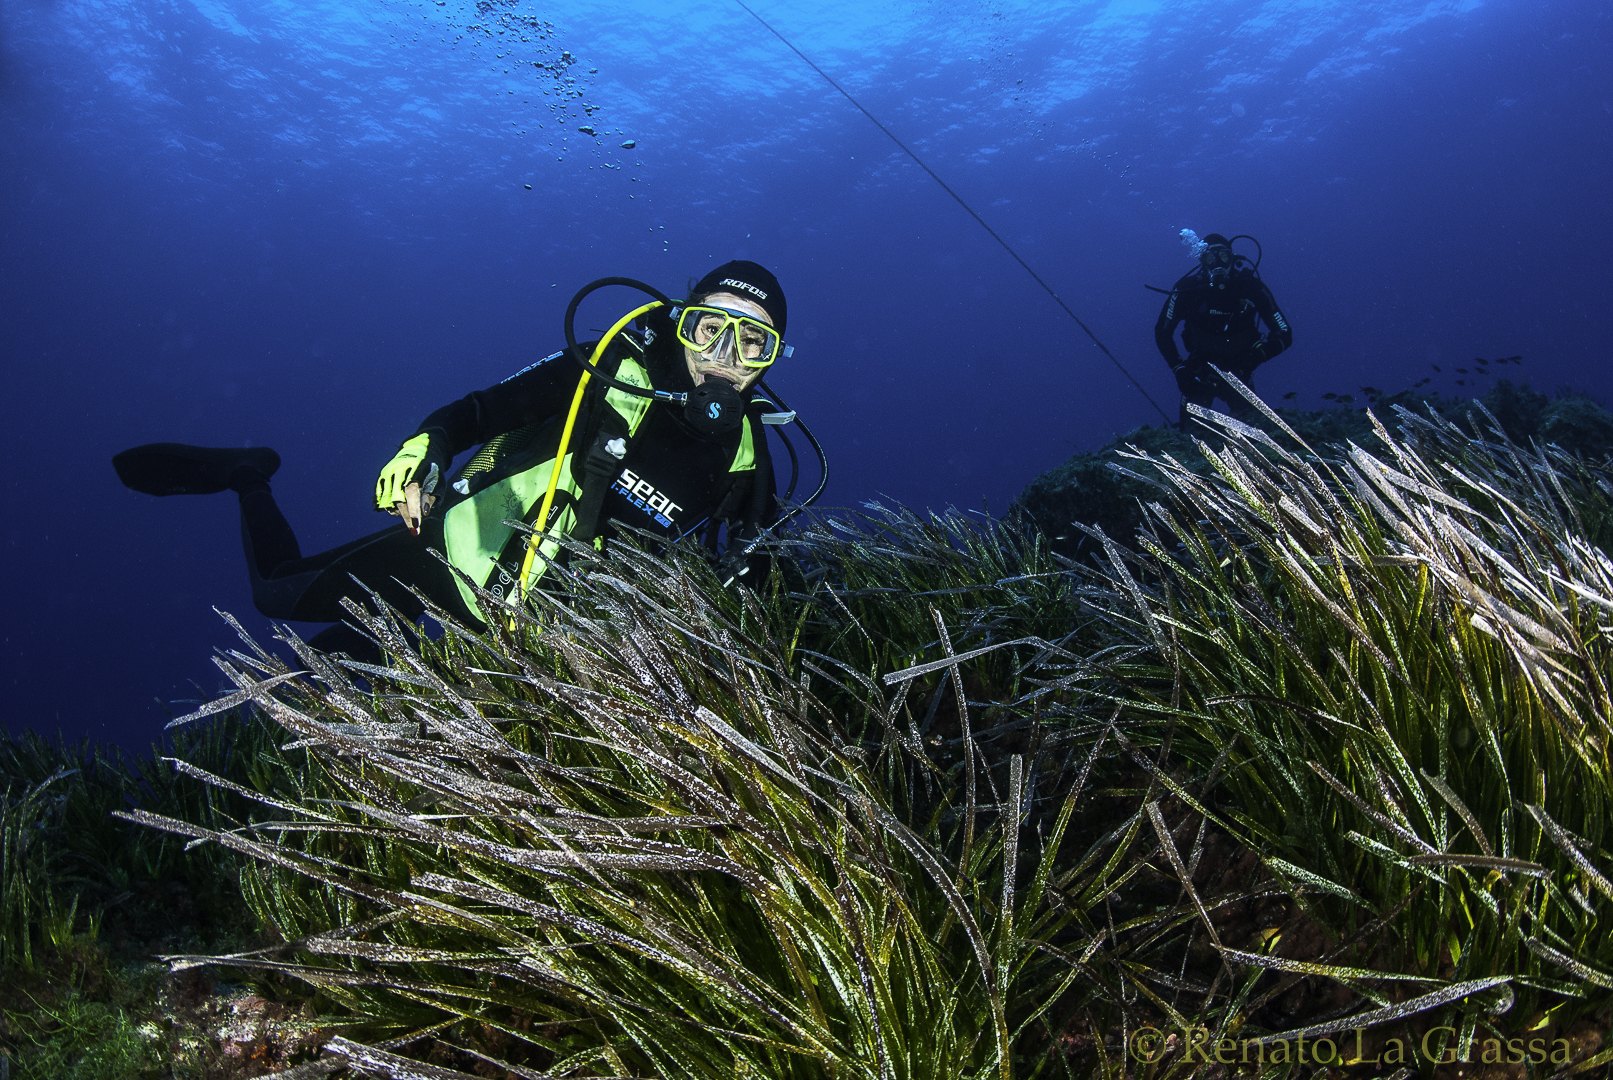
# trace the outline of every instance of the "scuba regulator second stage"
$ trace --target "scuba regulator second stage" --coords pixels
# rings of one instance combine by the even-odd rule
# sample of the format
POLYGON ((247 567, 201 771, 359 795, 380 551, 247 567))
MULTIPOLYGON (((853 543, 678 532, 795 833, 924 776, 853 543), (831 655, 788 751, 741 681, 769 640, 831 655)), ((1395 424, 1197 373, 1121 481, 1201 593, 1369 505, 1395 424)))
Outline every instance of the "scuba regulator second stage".
POLYGON ((683 418, 686 424, 701 435, 712 436, 724 434, 738 426, 744 415, 745 403, 736 387, 725 378, 709 377, 688 394, 683 410, 683 418))

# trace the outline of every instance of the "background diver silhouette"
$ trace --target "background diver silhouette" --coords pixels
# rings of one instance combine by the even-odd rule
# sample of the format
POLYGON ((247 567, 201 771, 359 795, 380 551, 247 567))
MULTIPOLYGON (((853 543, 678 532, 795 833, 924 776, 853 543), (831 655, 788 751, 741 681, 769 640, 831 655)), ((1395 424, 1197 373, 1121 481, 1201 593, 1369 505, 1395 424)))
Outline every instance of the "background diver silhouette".
POLYGON ((1212 365, 1235 375, 1253 390, 1252 376, 1256 368, 1292 346, 1292 328, 1258 273, 1258 265, 1235 253, 1227 237, 1213 233, 1202 238, 1198 268, 1178 280, 1168 294, 1155 326, 1156 344, 1176 378, 1181 395, 1179 426, 1187 431, 1189 403, 1209 408, 1217 398, 1226 402, 1231 415, 1246 420, 1257 413, 1252 405, 1211 369, 1212 365), (1179 354, 1173 333, 1180 324, 1186 357, 1179 354))
MULTIPOLYGON (((485 627, 473 594, 431 550, 440 551, 478 584, 502 595, 515 591, 528 534, 501 524, 512 517, 530 522, 554 465, 562 426, 581 373, 568 351, 560 351, 485 389, 431 412, 382 471, 376 506, 404 516, 406 522, 307 557, 269 489, 281 458, 272 448, 212 448, 173 443, 151 443, 118 453, 112 463, 125 487, 151 495, 237 493, 253 605, 268 618, 334 624, 309 639, 314 647, 372 663, 380 659, 376 644, 344 622, 343 597, 367 604, 363 583, 412 622, 426 611, 411 585, 472 629, 485 627), (446 469, 458 453, 482 447, 450 480, 446 469)), ((728 560, 777 517, 776 487, 761 418, 769 403, 751 397, 764 366, 744 357, 745 331, 771 327, 769 362, 784 354, 785 297, 772 273, 754 263, 736 260, 719 266, 697 284, 679 310, 702 304, 728 327, 708 341, 661 309, 645 316, 643 332, 622 331, 599 362, 599 370, 660 389, 689 394, 714 379, 737 398, 731 421, 713 426, 703 412, 695 424, 674 405, 623 394, 593 380, 565 464, 550 529, 583 540, 609 539, 614 519, 668 540, 700 531, 713 553, 725 527, 728 560), (587 497, 590 444, 603 445, 615 435, 608 489, 587 497), (596 507, 599 525, 578 536, 578 508, 596 507)), ((550 563, 539 559, 535 573, 541 575, 550 563)))

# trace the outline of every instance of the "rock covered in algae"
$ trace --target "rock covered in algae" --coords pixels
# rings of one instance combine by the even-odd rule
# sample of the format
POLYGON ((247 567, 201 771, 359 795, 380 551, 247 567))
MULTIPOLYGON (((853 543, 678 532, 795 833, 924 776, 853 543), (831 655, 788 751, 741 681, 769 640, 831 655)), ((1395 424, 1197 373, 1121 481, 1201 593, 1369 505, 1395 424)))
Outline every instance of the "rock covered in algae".
MULTIPOLYGON (((1144 480, 1115 470, 1113 464, 1145 476, 1150 470, 1120 456, 1128 445, 1155 454, 1167 454, 1200 472, 1209 468, 1193 439, 1171 427, 1143 426, 1119 437, 1097 451, 1076 455, 1029 482, 1009 512, 1024 514, 1053 540, 1054 549, 1068 555, 1090 551, 1093 542, 1073 521, 1101 528, 1107 535, 1128 546, 1142 519, 1140 504, 1160 498, 1160 490, 1144 480)), ((1586 394, 1569 391, 1554 398, 1503 379, 1480 399, 1449 399, 1408 390, 1383 397, 1370 407, 1379 420, 1393 432, 1396 405, 1420 414, 1431 408, 1471 432, 1489 433, 1489 423, 1475 401, 1492 415, 1512 441, 1526 448, 1532 442, 1552 443, 1588 459, 1601 459, 1613 454, 1613 414, 1586 394)), ((1337 408, 1311 411, 1286 408, 1275 410, 1291 428, 1313 448, 1322 453, 1351 441, 1371 449, 1378 444, 1366 408, 1337 408)))

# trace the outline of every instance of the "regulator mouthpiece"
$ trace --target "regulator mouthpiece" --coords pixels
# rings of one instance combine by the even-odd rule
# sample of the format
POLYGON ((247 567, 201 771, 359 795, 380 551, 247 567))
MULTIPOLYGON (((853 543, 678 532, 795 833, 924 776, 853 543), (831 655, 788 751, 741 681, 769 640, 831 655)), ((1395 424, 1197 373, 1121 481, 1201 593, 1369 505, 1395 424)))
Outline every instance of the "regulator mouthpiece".
POLYGON ((687 395, 683 413, 686 423, 698 433, 707 436, 717 436, 731 431, 740 424, 744 416, 745 402, 733 384, 721 377, 709 377, 687 395))

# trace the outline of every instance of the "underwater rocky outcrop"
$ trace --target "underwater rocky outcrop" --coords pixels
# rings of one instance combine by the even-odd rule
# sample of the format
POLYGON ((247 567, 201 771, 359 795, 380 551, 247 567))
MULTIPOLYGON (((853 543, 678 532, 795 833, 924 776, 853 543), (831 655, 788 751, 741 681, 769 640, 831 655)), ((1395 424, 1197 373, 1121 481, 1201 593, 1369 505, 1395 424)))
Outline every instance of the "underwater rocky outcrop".
MULTIPOLYGON (((1171 427, 1142 426, 1091 452, 1077 454, 1028 483, 1009 511, 1027 516, 1053 540, 1055 550, 1067 555, 1088 551, 1094 541, 1071 524, 1077 522, 1101 528, 1110 536, 1128 542, 1142 520, 1142 503, 1162 497, 1156 476, 1143 475, 1118 456, 1129 446, 1154 454, 1167 454, 1196 472, 1205 473, 1209 467, 1192 438, 1171 427)), ((1518 445, 1552 444, 1586 459, 1603 459, 1613 452, 1613 414, 1586 395, 1568 392, 1554 398, 1503 379, 1478 399, 1455 399, 1408 390, 1379 398, 1369 408, 1392 429, 1398 408, 1419 416, 1438 415, 1472 432, 1483 432, 1493 424, 1518 445)), ((1314 411, 1280 408, 1274 411, 1311 447, 1376 444, 1368 408, 1340 407, 1314 411)))

